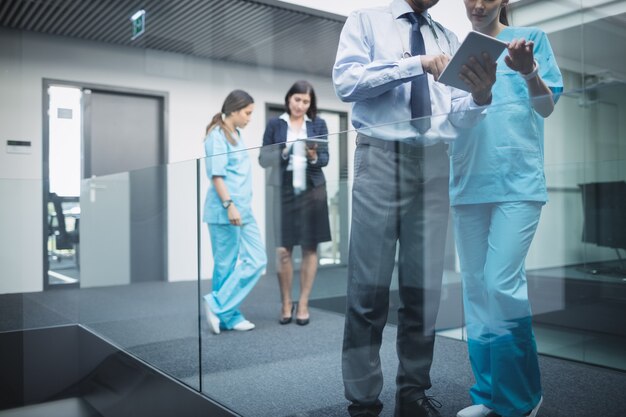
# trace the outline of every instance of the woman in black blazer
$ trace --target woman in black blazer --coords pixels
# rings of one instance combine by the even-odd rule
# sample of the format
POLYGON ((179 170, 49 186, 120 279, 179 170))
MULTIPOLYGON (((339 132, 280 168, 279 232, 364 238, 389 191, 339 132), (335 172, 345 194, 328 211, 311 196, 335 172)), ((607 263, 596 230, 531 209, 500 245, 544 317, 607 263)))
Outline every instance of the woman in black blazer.
POLYGON ((277 272, 281 294, 282 308, 280 324, 287 324, 291 322, 295 307, 292 297, 293 268, 292 257, 293 246, 301 245, 303 255, 300 275, 300 295, 297 303, 296 324, 305 325, 309 323, 308 301, 318 266, 317 247, 319 243, 331 240, 327 205, 326 182, 322 168, 328 164, 329 157, 327 142, 328 131, 325 121, 317 116, 316 96, 312 85, 306 81, 298 81, 290 88, 285 97, 285 113, 269 121, 264 134, 263 143, 259 158, 261 166, 270 170, 269 185, 276 187, 277 197, 274 214, 275 233, 277 245, 277 272))

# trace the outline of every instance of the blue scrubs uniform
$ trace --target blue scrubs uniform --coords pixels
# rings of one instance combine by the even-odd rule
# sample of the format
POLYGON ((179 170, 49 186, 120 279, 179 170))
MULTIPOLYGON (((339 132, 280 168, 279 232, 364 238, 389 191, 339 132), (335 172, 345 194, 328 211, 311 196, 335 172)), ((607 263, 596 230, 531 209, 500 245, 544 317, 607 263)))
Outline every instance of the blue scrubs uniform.
POLYGON ((239 132, 238 144, 232 145, 226 138, 221 128, 215 127, 205 139, 206 163, 206 171, 209 178, 216 176, 223 177, 230 195, 242 218, 242 226, 234 226, 229 223, 227 209, 223 208, 221 200, 213 186, 209 189, 205 200, 203 219, 208 225, 214 259, 214 267, 212 281, 212 292, 204 296, 211 309, 220 320, 220 328, 231 329, 245 319, 238 307, 255 285, 266 266, 267 260, 264 244, 261 239, 260 232, 251 210, 252 189, 251 180, 251 164, 239 132))
MULTIPOLYGON (((450 145, 451 174, 450 179, 450 197, 453 208, 456 242, 461 265, 465 313, 470 359, 476 382, 469 392, 474 403, 483 404, 502 416, 517 417, 535 407, 542 395, 536 345, 532 329, 524 262, 539 221, 541 208, 547 199, 544 169, 543 119, 532 107, 526 82, 518 73, 508 68, 504 61, 505 53, 498 59, 497 78, 493 90, 493 101, 484 120, 474 128, 466 132, 450 145)), ((506 42, 521 38, 534 41, 534 54, 539 66, 539 75, 556 96, 563 91, 562 77, 545 33, 535 28, 507 27, 497 37, 506 42)))

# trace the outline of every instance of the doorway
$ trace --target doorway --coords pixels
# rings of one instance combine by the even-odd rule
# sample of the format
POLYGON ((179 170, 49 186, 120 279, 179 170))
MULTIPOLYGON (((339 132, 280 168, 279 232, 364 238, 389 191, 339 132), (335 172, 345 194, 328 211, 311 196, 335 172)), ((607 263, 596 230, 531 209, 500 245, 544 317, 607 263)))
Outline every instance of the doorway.
POLYGON ((124 89, 113 87, 44 79, 43 185, 44 239, 44 288, 105 286, 167 279, 167 190, 166 186, 167 140, 167 93, 124 89))

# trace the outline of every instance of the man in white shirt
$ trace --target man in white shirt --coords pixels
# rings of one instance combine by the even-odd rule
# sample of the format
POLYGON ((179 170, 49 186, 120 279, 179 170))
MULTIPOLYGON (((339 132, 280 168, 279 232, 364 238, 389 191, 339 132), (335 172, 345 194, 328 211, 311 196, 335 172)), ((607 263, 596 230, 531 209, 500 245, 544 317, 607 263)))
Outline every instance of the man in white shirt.
POLYGON ((440 404, 425 393, 432 386, 429 375, 434 345, 434 329, 439 303, 449 206, 448 189, 449 164, 446 142, 455 139, 458 127, 471 127, 483 118, 484 106, 491 102, 491 88, 495 81, 495 62, 489 57, 482 57, 467 64, 460 76, 470 87, 471 94, 437 83, 439 75, 458 46, 457 36, 431 20, 427 10, 439 0, 393 0, 389 6, 355 11, 348 18, 342 32, 333 73, 334 89, 343 101, 353 102, 352 123, 359 130, 355 156, 347 304, 342 363, 345 394, 350 403, 348 409, 351 416, 377 416, 383 408, 379 398, 383 382, 379 353, 389 305, 389 287, 395 262, 396 246, 399 241, 398 281, 401 304, 398 310, 397 349, 398 361, 395 417, 438 417, 440 404))

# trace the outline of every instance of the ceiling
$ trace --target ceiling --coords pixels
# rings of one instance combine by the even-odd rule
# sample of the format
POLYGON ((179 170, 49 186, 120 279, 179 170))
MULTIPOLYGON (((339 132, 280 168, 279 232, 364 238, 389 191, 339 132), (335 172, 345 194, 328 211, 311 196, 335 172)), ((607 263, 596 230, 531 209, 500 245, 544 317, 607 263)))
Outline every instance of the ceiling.
POLYGON ((0 4, 0 26, 10 28, 113 44, 171 52, 249 65, 289 70, 301 73, 330 76, 342 27, 346 18, 272 0, 3 0, 0 4), (132 42, 130 16, 140 9, 146 10, 146 32, 132 42))
MULTIPOLYGON (((0 5, 0 26, 10 28, 126 46, 159 50, 248 65, 288 70, 304 74, 312 74, 329 77, 335 57, 339 36, 346 17, 302 7, 276 0, 1 0, 0 5), (146 10, 146 33, 132 42, 130 16, 140 9, 146 10)), ((626 13, 550 33, 550 41, 562 67, 591 74, 608 70, 620 79, 626 78, 626 30, 626 13), (584 48, 581 55, 581 42, 584 48)))

